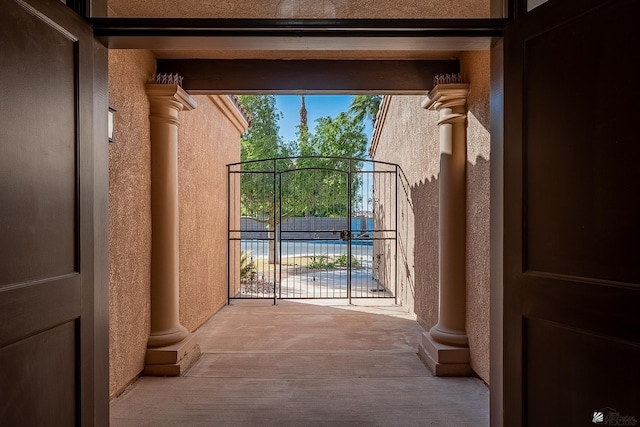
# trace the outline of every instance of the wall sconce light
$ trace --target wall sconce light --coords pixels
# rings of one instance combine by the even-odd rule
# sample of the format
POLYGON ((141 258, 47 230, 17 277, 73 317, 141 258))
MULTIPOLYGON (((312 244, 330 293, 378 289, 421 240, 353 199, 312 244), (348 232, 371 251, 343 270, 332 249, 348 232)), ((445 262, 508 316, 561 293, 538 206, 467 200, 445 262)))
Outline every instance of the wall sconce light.
POLYGON ((108 113, 108 139, 109 143, 113 143, 114 123, 114 115, 116 111, 116 110, 110 107, 109 106, 108 113))

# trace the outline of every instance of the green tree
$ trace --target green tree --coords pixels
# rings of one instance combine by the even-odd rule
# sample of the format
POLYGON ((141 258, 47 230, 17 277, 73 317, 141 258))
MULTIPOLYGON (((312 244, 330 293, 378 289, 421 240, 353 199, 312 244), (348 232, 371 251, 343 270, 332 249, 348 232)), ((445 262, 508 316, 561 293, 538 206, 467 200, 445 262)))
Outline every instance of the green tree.
MULTIPOLYGON (((277 234, 280 220, 286 217, 321 216, 335 217, 348 216, 348 171, 358 171, 360 163, 350 159, 364 157, 367 138, 364 131, 365 123, 348 112, 343 112, 334 117, 322 117, 316 120, 314 132, 309 132, 305 96, 301 96, 300 119, 296 141, 285 144, 279 134, 278 120, 283 116, 277 110, 275 96, 252 96, 246 95, 238 98, 251 117, 251 126, 241 137, 241 161, 246 162, 242 166, 240 199, 242 215, 251 217, 266 224, 268 229, 277 234), (295 154, 305 156, 294 161, 285 159, 295 154), (274 193, 274 182, 279 189, 280 199, 274 193), (263 161, 275 157, 284 159, 276 161, 263 161)), ((358 173, 351 176, 352 208, 356 207, 358 189, 361 184, 358 173)), ((278 262, 276 247, 271 239, 269 247, 269 259, 271 263, 278 262)))
MULTIPOLYGON (((347 216, 347 209, 348 203, 347 196, 348 170, 355 171, 360 168, 359 162, 351 161, 350 158, 360 158, 364 155, 367 139, 364 130, 364 124, 353 120, 345 111, 333 118, 328 116, 317 119, 314 132, 310 137, 310 143, 300 147, 299 153, 304 156, 318 156, 311 158, 301 158, 296 161, 296 168, 301 170, 293 175, 289 181, 282 181, 288 192, 296 196, 289 199, 283 199, 283 205, 292 212, 292 216, 328 216, 332 217, 347 216)), ((352 193, 354 202, 360 183, 358 175, 352 175, 352 193)))
MULTIPOLYGON (((280 135, 278 122, 282 115, 276 108, 276 98, 272 95, 240 95, 239 100, 251 118, 251 124, 241 137, 241 161, 250 163, 243 163, 241 171, 240 184, 241 215, 250 217, 257 221, 264 223, 271 233, 277 232, 281 216, 277 204, 274 204, 274 173, 280 168, 288 168, 291 161, 284 160, 276 162, 272 161, 261 161, 266 159, 290 156, 291 148, 284 144, 280 135)), ((269 263, 277 263, 279 258, 276 253, 274 241, 270 241, 269 248, 269 263)))
POLYGON ((349 114, 351 114, 354 120, 358 122, 363 122, 369 119, 374 126, 376 118, 382 99, 382 95, 355 95, 349 107, 349 114))
POLYGON ((240 95, 238 99, 251 118, 251 124, 241 137, 241 161, 258 160, 281 156, 286 154, 286 149, 279 134, 280 128, 277 122, 282 118, 282 114, 276 109, 276 99, 274 95, 240 95))
POLYGON ((276 108, 276 100, 274 95, 266 96, 242 95, 238 98, 250 117, 251 124, 241 137, 241 162, 256 161, 242 164, 241 187, 241 215, 248 216, 260 221, 266 221, 270 226, 274 226, 273 221, 273 204, 272 189, 273 175, 258 173, 268 171, 272 167, 270 162, 258 162, 260 160, 278 157, 282 154, 282 140, 279 134, 278 120, 283 116, 276 108))
POLYGON ((319 155, 324 156, 333 156, 361 158, 364 154, 367 140, 364 130, 364 124, 358 121, 352 120, 347 113, 341 112, 334 119, 328 116, 322 117, 316 120, 316 125, 315 132, 311 139, 312 144, 316 149, 319 155))

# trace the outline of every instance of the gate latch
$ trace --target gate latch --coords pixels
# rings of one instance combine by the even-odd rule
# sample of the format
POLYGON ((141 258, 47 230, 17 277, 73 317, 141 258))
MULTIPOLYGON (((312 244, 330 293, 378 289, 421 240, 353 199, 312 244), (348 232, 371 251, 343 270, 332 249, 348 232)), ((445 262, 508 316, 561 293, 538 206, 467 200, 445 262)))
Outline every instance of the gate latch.
POLYGON ((340 233, 340 240, 347 241, 351 240, 351 232, 348 230, 341 230, 340 233))

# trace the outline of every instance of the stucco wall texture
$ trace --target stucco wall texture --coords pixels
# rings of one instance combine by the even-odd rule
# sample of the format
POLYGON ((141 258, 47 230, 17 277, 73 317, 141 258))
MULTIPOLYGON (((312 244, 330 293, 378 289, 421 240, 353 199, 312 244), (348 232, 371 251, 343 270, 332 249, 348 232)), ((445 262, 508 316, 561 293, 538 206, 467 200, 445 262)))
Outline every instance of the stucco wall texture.
POLYGON ((466 52, 461 57, 461 70, 470 82, 467 140, 467 227, 466 270, 467 282, 467 306, 466 327, 470 345, 471 365, 474 370, 485 382, 489 382, 490 327, 489 323, 490 301, 490 137, 489 129, 490 69, 490 52, 466 52))
MULTIPOLYGON (((399 254, 400 265, 406 264, 406 268, 400 267, 400 273, 413 278, 408 281, 414 285, 414 311, 419 323, 427 330, 436 324, 438 319, 438 263, 439 131, 436 123, 438 116, 437 111, 426 111, 420 105, 425 96, 392 96, 384 123, 376 124, 381 127, 378 143, 374 153, 374 159, 396 163, 400 165, 406 175, 410 198, 405 202, 410 213, 399 222, 400 247, 406 247, 406 254, 399 254)), ((485 382, 489 382, 489 180, 490 157, 489 120, 489 52, 468 52, 460 55, 462 73, 470 84, 467 149, 467 264, 466 327, 469 340, 472 368, 485 382)), ((411 307, 411 298, 404 303, 411 307)))
POLYGON ((145 17, 204 17, 227 18, 481 18, 490 16, 490 0, 462 0, 454 2, 447 0, 399 0, 392 2, 384 0, 264 0, 260 1, 246 0, 140 0, 136 1, 124 0, 109 0, 109 6, 114 16, 145 17))
POLYGON ((209 96, 193 96, 199 106, 194 110, 180 113, 179 147, 178 152, 180 173, 179 177, 180 255, 179 259, 180 281, 180 319, 182 324, 192 331, 201 325, 227 302, 227 173, 226 164, 240 161, 240 131, 227 119, 209 96))
POLYGON ((151 181, 149 131, 149 107, 145 90, 145 85, 149 76, 155 72, 155 58, 149 51, 135 51, 109 50, 108 66, 109 70, 109 105, 115 109, 114 143, 109 144, 109 285, 110 344, 109 349, 110 371, 110 396, 116 395, 134 379, 143 368, 146 347, 150 326, 150 271, 151 249, 151 208, 150 189, 151 181))
POLYGON ((399 164, 405 176, 399 181, 406 184, 399 192, 398 221, 398 256, 399 276, 402 283, 407 276, 408 288, 401 298, 402 303, 415 313, 418 321, 425 329, 437 324, 438 314, 438 203, 439 147, 438 139, 439 131, 436 124, 438 116, 437 112, 427 111, 420 106, 424 96, 395 95, 391 97, 384 123, 378 122, 375 126, 382 126, 379 140, 373 159, 399 164))
MULTIPOLYGON (((117 110, 114 131, 114 142, 109 147, 109 265, 110 355, 110 397, 116 397, 136 378, 143 368, 147 341, 150 329, 151 209, 151 151, 149 128, 149 108, 145 86, 149 77, 155 72, 155 57, 151 52, 139 50, 109 50, 109 104, 117 110)), ((226 163, 239 161, 241 130, 228 119, 209 96, 195 96, 197 109, 179 113, 181 124, 179 132, 179 172, 180 257, 180 322, 192 332, 219 310, 227 302, 226 163)))

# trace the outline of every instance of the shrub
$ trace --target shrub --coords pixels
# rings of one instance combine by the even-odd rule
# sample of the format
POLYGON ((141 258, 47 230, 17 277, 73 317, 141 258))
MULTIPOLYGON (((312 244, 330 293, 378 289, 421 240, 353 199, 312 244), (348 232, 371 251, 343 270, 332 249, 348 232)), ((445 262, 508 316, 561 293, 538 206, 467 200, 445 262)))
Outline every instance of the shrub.
POLYGON ((251 256, 251 252, 241 251, 240 252, 240 278, 246 280, 248 279, 251 280, 255 277, 256 271, 255 264, 251 256))
POLYGON ((328 256, 314 256, 311 261, 307 264, 307 267, 311 269, 329 269, 334 268, 335 264, 334 262, 330 262, 328 256))
MULTIPOLYGON (((337 266, 346 267, 348 258, 347 259, 347 254, 342 254, 336 258, 335 263, 337 266)), ((353 254, 351 257, 351 266, 354 267, 359 265, 359 261, 357 259, 353 254)))

